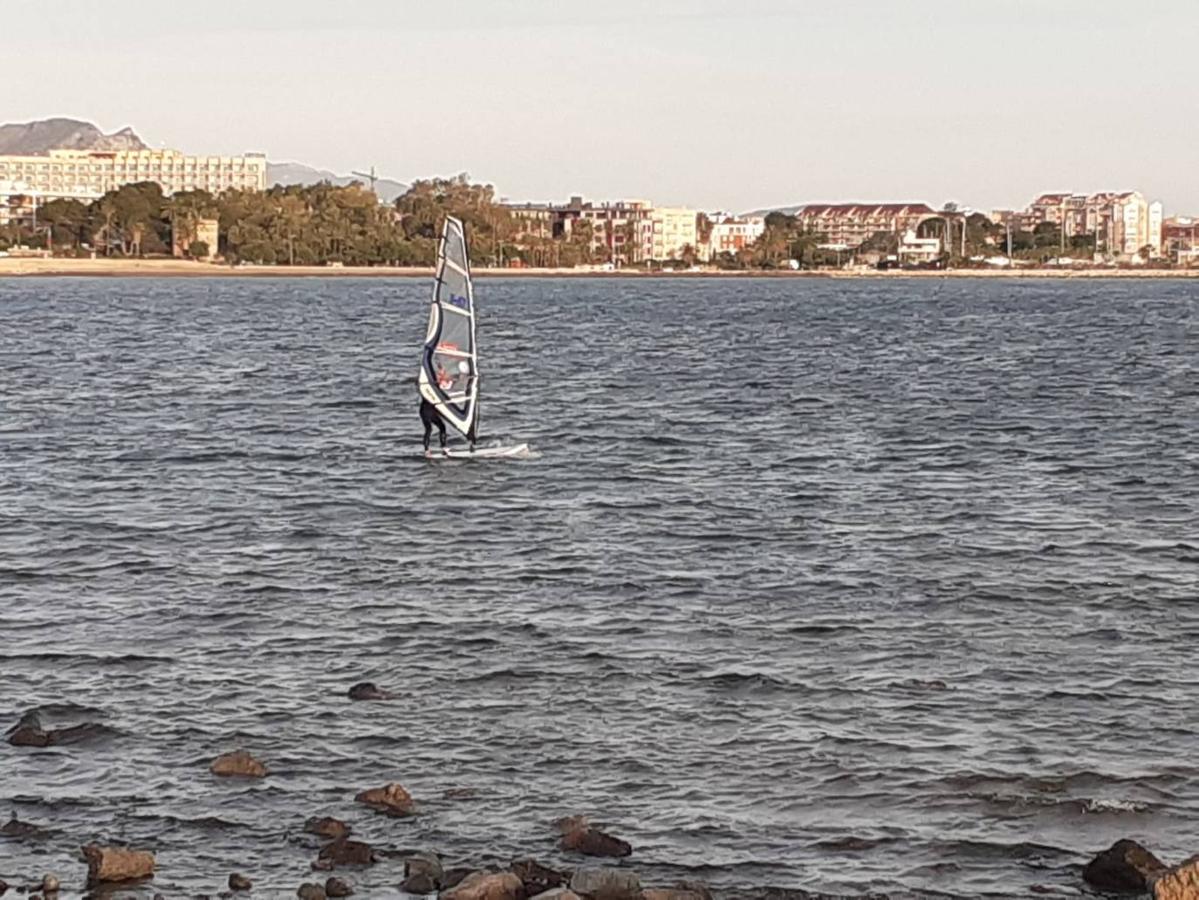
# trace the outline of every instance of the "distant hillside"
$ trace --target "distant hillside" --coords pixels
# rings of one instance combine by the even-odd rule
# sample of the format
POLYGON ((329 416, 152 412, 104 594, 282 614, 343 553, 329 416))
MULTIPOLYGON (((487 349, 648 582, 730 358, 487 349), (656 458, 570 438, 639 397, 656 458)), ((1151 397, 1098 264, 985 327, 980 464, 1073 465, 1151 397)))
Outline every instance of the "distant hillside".
MULTIPOLYGON (((335 185, 344 186, 356 181, 360 182, 369 188, 369 179, 357 176, 342 176, 326 170, 321 170, 296 162, 268 163, 267 172, 267 185, 309 185, 324 181, 328 181, 335 185)), ((390 204, 408 189, 408 185, 387 178, 377 178, 375 182, 375 191, 381 202, 390 204)))
POLYGON ((788 215, 794 215, 798 210, 802 209, 805 204, 798 204, 790 206, 780 206, 764 208, 747 213, 744 215, 763 217, 772 212, 779 212, 788 215))
POLYGON ((0 124, 0 154, 23 155, 42 155, 53 149, 139 150, 147 147, 134 131, 127 127, 106 136, 92 123, 66 118, 53 118, 25 123, 0 124))

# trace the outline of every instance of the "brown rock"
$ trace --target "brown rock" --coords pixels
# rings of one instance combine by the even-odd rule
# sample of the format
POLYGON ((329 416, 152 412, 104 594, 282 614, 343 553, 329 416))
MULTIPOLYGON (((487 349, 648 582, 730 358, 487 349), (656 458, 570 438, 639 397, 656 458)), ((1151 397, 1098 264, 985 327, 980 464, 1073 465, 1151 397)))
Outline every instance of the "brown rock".
POLYGON ((442 892, 440 900, 524 900, 524 889, 520 879, 512 872, 493 873, 475 872, 451 890, 442 892))
POLYGON ((44 835, 44 830, 33 824, 19 821, 13 812, 9 821, 0 828, 0 836, 19 839, 28 838, 35 838, 44 835))
POLYGON ((312 883, 304 883, 297 889, 296 896, 302 900, 326 900, 326 893, 324 889, 321 885, 312 883))
POLYGON ((348 837, 353 829, 346 823, 333 817, 312 817, 307 820, 304 827, 305 832, 336 840, 342 838, 348 837))
POLYGON ((651 888, 642 891, 642 900, 703 900, 703 896, 697 892, 683 889, 673 888, 651 888))
POLYGON ((335 867, 333 860, 329 859, 323 859, 319 858, 310 864, 311 871, 321 871, 323 872, 332 871, 335 867))
POLYGON ((531 900, 583 900, 567 887, 557 887, 538 894, 531 898, 531 900))
POLYGON ((435 853, 417 853, 405 858, 405 878, 422 875, 427 876, 433 883, 435 887, 440 886, 444 873, 441 861, 435 853))
POLYGON ((392 783, 380 788, 369 789, 361 792, 354 797, 356 801, 376 810, 395 816, 408 816, 414 814, 414 804, 411 796, 399 783, 392 783))
POLYGON ((152 877, 155 867, 155 858, 151 852, 114 847, 102 847, 94 844, 82 847, 82 852, 88 863, 88 881, 91 883, 124 881, 152 877))
POLYGON ((53 742, 53 734, 44 730, 40 717, 36 712, 29 712, 22 716, 15 727, 10 730, 7 739, 8 743, 15 746, 47 747, 53 742))
POLYGON ((319 859, 329 861, 333 866, 350 865, 369 865, 375 863, 375 853, 368 843, 343 838, 334 841, 322 848, 318 855, 319 859))
POLYGON ((591 826, 586 816, 577 815, 560 818, 553 823, 554 827, 563 835, 576 831, 585 830, 591 826))
POLYGON ((429 874, 422 872, 407 876, 400 885, 401 890, 407 893, 415 895, 425 895, 432 894, 437 892, 437 884, 429 874))
POLYGON ((1199 854, 1157 877, 1152 883, 1152 895, 1155 900, 1199 900, 1199 854))
POLYGON ((252 889, 252 881, 243 875, 236 873, 229 875, 228 884, 229 888, 234 891, 248 891, 252 889))
POLYGON ((567 875, 545 866, 532 859, 521 859, 513 862, 510 867, 511 871, 519 877, 525 888, 526 893, 531 897, 548 891, 566 884, 569 879, 567 875))
POLYGON ((213 774, 225 777, 233 776, 259 778, 267 775, 268 771, 265 765, 244 750, 238 750, 218 757, 212 762, 210 769, 213 774))
POLYGON ((1165 871, 1167 867, 1150 852, 1137 842, 1128 839, 1118 841, 1110 848, 1097 855, 1083 870, 1083 877, 1086 882, 1101 891, 1118 892, 1147 892, 1153 878, 1165 871))
POLYGON ((446 870, 442 876, 440 886, 443 891, 456 887, 471 875, 475 874, 475 870, 467 867, 455 867, 446 870))
POLYGON ((632 853, 631 845, 622 840, 607 834, 597 829, 588 827, 565 832, 561 840, 562 849, 598 857, 625 857, 632 853))
POLYGON ((393 695, 386 691, 380 689, 374 684, 370 682, 361 682, 352 686, 349 690, 348 695, 351 700, 361 701, 380 700, 385 700, 392 699, 393 695))
POLYGON ((354 892, 352 888, 347 882, 340 878, 336 877, 329 877, 326 882, 324 889, 327 897, 336 898, 351 896, 354 892))
POLYGON ((640 900, 641 888, 637 874, 631 870, 608 867, 584 867, 575 871, 571 880, 570 887, 575 893, 588 896, 594 900, 640 900))

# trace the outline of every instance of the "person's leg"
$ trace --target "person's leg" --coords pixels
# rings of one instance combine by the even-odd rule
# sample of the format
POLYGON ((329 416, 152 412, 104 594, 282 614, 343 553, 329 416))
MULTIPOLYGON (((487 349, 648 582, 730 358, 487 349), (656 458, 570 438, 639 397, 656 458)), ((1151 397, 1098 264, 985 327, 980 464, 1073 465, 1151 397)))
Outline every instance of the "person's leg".
POLYGON ((425 451, 428 453, 432 429, 432 424, 427 420, 423 420, 423 446, 425 451))
POLYGON ((441 449, 445 451, 447 444, 447 434, 445 424, 439 418, 437 424, 439 432, 439 438, 441 449))

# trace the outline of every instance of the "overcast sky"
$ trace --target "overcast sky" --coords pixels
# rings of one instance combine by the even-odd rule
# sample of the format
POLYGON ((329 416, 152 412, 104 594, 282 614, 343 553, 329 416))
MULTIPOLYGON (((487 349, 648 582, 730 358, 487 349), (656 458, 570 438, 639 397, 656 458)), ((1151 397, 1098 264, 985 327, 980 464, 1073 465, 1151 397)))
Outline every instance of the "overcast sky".
POLYGON ((1042 190, 1139 189, 1174 213, 1199 214, 1199 0, 587 0, 254 0, 242 3, 121 0, 0 0, 6 60, 0 123, 64 115, 93 121, 107 131, 130 125, 149 143, 200 153, 266 152, 273 161, 296 160, 343 173, 372 166, 400 180, 466 171, 514 200, 641 197, 661 204, 732 210, 819 201, 954 201, 981 209, 1022 206, 1042 190))

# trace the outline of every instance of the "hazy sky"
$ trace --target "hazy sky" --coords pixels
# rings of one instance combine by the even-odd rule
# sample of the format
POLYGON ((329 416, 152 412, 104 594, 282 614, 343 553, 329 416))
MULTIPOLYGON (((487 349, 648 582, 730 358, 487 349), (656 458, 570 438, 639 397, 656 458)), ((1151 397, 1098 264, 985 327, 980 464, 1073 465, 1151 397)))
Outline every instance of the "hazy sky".
POLYGON ((1199 214, 1199 0, 460 0, 250 0, 238 3, 119 0, 0 0, 6 60, 0 122, 65 115, 94 121, 107 131, 131 124, 146 142, 203 154, 263 150, 274 161, 295 160, 341 172, 370 167, 401 180, 467 171, 513 200, 642 197, 658 203, 741 210, 769 205, 842 200, 957 202, 983 209, 1024 205, 1041 190, 1140 189, 1172 212, 1199 214))

